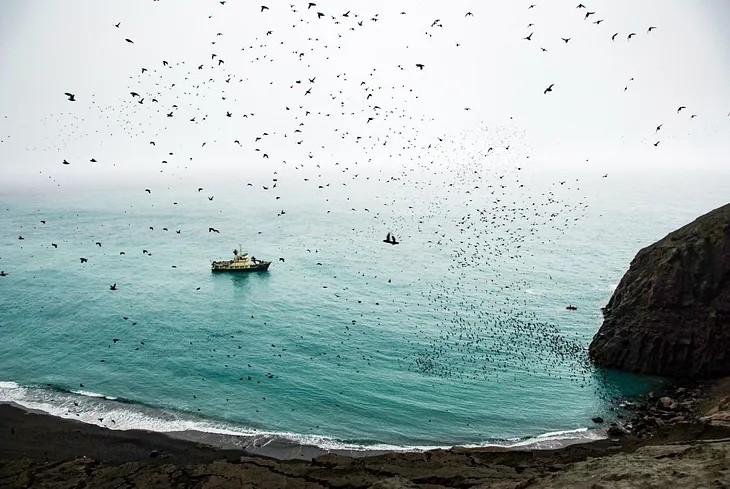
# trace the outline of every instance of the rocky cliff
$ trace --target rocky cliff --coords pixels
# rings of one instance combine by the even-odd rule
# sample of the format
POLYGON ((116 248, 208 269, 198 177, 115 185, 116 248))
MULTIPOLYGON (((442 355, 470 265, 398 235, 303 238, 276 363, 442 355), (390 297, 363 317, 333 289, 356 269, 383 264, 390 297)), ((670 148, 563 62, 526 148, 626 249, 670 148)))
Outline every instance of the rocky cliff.
POLYGON ((654 244, 643 249, 637 254, 604 310, 604 322, 590 345, 589 354, 596 364, 627 371, 676 377, 710 377, 730 374, 730 203, 700 217, 654 244))

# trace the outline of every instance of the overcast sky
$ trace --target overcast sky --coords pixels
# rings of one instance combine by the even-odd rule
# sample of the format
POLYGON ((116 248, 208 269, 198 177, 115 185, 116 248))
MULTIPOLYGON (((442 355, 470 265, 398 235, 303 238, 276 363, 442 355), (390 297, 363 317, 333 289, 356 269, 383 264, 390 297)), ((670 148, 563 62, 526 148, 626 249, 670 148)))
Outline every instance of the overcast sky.
POLYGON ((718 169, 730 166, 730 2, 723 0, 585 0, 586 9, 576 7, 578 1, 336 1, 315 0, 316 7, 300 1, 135 0, 105 1, 6 0, 0 3, 0 165, 5 181, 35 179, 39 172, 110 178, 112 169, 156 171, 163 160, 170 161, 164 171, 190 166, 190 171, 254 171, 262 165, 291 165, 316 157, 324 166, 352 160, 374 165, 405 164, 439 137, 450 142, 480 128, 513 127, 516 140, 543 164, 583 164, 587 159, 601 165, 691 168, 694 164, 718 169), (76 102, 69 102, 63 92, 75 93, 76 102))

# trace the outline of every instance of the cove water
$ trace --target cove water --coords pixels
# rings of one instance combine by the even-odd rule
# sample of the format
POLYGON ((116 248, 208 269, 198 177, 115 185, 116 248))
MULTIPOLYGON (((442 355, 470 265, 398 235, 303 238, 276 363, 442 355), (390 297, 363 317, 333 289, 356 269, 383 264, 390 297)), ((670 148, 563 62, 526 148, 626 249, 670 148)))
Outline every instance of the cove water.
POLYGON ((529 215, 529 196, 513 194, 498 202, 486 185, 468 194, 443 187, 437 192, 401 187, 395 202, 391 188, 382 184, 362 185, 358 194, 330 188, 289 193, 289 200, 256 199, 253 187, 219 186, 212 201, 190 183, 144 192, 142 188, 0 190, 0 268, 8 274, 0 282, 0 399, 110 428, 268 435, 325 448, 408 449, 460 445, 514 445, 539 440, 601 437, 590 418, 599 415, 611 420, 614 398, 648 391, 662 380, 601 371, 587 361, 586 348, 601 322, 601 312, 636 251, 720 204, 730 191, 726 180, 688 182, 686 176, 669 176, 648 186, 631 175, 582 176, 581 187, 546 182, 535 174, 529 192, 543 184, 564 211, 551 222, 547 211, 537 220, 529 215), (210 261, 229 258, 240 242, 244 251, 273 262, 268 272, 243 275, 211 274, 210 261), (395 232, 401 244, 394 246, 382 242, 387 231, 395 232))

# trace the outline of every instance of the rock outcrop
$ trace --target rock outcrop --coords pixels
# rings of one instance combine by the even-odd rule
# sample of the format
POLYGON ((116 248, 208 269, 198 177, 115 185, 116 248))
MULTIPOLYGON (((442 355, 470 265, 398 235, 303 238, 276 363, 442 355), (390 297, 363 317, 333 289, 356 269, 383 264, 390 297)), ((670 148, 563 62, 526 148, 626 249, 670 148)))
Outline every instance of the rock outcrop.
POLYGON ((654 244, 643 249, 637 254, 604 310, 604 322, 590 345, 589 353, 594 362, 601 366, 633 372, 683 378, 704 378, 730 374, 730 203, 700 217, 654 244))

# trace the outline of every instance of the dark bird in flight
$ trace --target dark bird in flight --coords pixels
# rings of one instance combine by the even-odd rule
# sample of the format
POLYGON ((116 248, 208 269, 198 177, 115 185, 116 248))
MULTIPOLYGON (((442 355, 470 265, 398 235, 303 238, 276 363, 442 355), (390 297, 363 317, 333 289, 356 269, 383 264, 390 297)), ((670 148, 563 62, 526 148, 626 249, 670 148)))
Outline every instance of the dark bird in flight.
POLYGON ((7 276, 7 275, 4 271, 0 271, 0 276, 7 276))
POLYGON ((282 257, 280 257, 279 260, 281 262, 285 262, 285 259, 282 257))
POLYGON ((139 97, 139 94, 136 92, 130 92, 131 96, 134 97, 139 97))
POLYGON ((531 38, 533 34, 531 31, 530 35, 529 35, 522 39, 526 40, 531 41, 531 38))
POLYGON ((212 201, 214 198, 214 196, 211 196, 207 198, 209 199, 207 200, 212 201))
POLYGON ((681 109, 682 110, 687 108, 685 106, 681 106, 677 109, 677 113, 680 113, 681 109))
POLYGON ((663 124, 660 124, 660 125, 656 127, 655 133, 656 133, 660 130, 661 130, 663 124))
POLYGON ((88 261, 88 259, 86 258, 80 258, 80 262, 83 263, 89 262, 88 261))
POLYGON ((54 248, 58 248, 58 245, 54 243, 51 243, 51 244, 54 248))
POLYGON ((654 143, 654 146, 657 147, 659 145, 660 141, 656 141, 658 142, 654 143))
POLYGON ((690 118, 692 119, 698 116, 696 115, 698 114, 692 114, 690 118))
POLYGON ((634 36, 637 34, 635 33, 631 33, 627 36, 627 40, 629 40, 634 36))
POLYGON ((121 22, 118 23, 114 25, 117 29, 118 27, 119 29, 121 22))
POLYGON ((145 189, 146 192, 151 194, 151 189, 145 189))
POLYGON ((155 144, 156 146, 155 141, 150 141, 150 145, 151 145, 155 146, 155 144))
POLYGON ((423 70, 425 65, 420 63, 417 63, 415 66, 421 70, 423 70))
POLYGON ((134 44, 132 40, 127 38, 128 39, 125 39, 126 42, 134 44))
POLYGON ((576 8, 587 8, 581 3, 580 2, 576 8))
POLYGON ((69 101, 75 101, 75 94, 69 93, 70 92, 65 92, 65 94, 68 98, 69 101))
POLYGON ((617 33, 613 34, 611 38, 612 40, 613 42, 618 34, 618 31, 617 33))
POLYGON ((227 118, 228 117, 232 117, 232 113, 228 111, 226 113, 227 118))
POLYGON ((603 22, 603 19, 599 19, 599 20, 593 22, 593 24, 599 25, 599 24, 603 22))
POLYGON ((96 242, 95 244, 100 247, 102 247, 102 246, 101 242, 96 242))
POLYGON ((169 63, 167 61, 163 60, 163 62, 162 60, 163 66, 168 66, 169 63))
POLYGON ((64 159, 62 164, 66 165, 70 165, 70 163, 66 160, 64 159))
POLYGON ((92 159, 91 157, 90 162, 95 163, 98 161, 93 158, 92 159))
POLYGON ((114 284, 110 286, 110 290, 117 290, 117 287, 115 282, 114 284))
POLYGON ((473 13, 469 11, 469 13, 468 11, 465 15, 465 17, 472 16, 473 16, 473 13))
POLYGON ((269 10, 269 8, 267 6, 263 5, 261 6, 261 10, 259 11, 263 12, 265 10, 269 10))
POLYGON ((587 11, 585 16, 584 19, 585 21, 590 15, 594 15, 596 13, 594 12, 587 11))
POLYGON ((308 9, 309 9, 314 6, 316 6, 316 3, 310 2, 308 5, 308 9))
POLYGON ((650 26, 647 31, 647 33, 648 33, 657 28, 658 27, 652 26, 650 26))
POLYGON ((200 188, 198 188, 198 192, 200 192, 204 189, 202 187, 200 188))
POLYGON ((566 44, 572 39, 570 38, 561 38, 566 44))
POLYGON ((544 94, 547 94, 548 92, 552 92, 552 87, 555 85, 553 84, 552 84, 544 90, 544 94))
POLYGON ((219 230, 216 229, 212 227, 209 228, 209 233, 212 232, 219 233, 219 230))
POLYGON ((325 17, 325 14, 320 12, 317 12, 318 19, 323 17, 324 15, 325 17))

